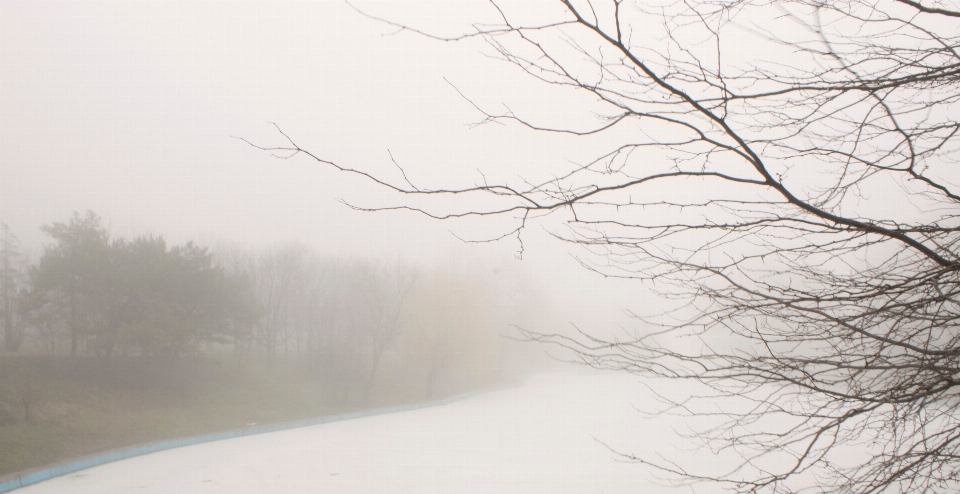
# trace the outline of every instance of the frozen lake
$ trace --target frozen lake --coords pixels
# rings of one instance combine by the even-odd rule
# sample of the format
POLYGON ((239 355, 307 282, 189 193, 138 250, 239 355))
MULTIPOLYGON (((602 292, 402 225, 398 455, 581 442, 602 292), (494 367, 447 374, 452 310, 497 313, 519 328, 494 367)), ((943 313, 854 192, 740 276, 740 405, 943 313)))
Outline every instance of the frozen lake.
POLYGON ((678 492, 651 483, 649 472, 639 465, 624 462, 596 440, 635 454, 652 453, 677 441, 671 428, 643 418, 635 410, 650 398, 636 378, 628 375, 566 372, 529 377, 521 386, 479 395, 447 405, 226 440, 173 449, 95 467, 16 490, 17 494, 70 493, 108 494, 113 493, 400 493, 597 493, 678 492))

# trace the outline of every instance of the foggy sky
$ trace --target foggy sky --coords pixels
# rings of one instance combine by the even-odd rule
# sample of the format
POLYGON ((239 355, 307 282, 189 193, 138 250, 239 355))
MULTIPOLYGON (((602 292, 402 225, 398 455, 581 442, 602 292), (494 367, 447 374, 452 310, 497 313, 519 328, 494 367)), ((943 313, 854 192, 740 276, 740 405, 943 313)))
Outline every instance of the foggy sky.
MULTIPOLYGON (((480 168, 488 178, 539 178, 558 162, 588 157, 576 145, 552 136, 499 125, 471 128, 481 117, 456 89, 483 105, 520 104, 547 121, 573 115, 577 101, 529 80, 513 67, 484 56, 491 51, 479 40, 444 43, 397 30, 363 16, 344 2, 16 2, 0 1, 0 219, 8 224, 35 259, 46 241, 38 226, 68 219, 73 211, 93 210, 102 216, 114 236, 161 235, 175 243, 193 239, 209 245, 224 240, 260 246, 286 241, 302 241, 330 254, 398 257, 429 265, 518 266, 519 243, 513 238, 492 244, 466 244, 455 238, 490 238, 513 228, 512 223, 492 221, 450 223, 402 212, 362 213, 343 206, 338 199, 362 206, 396 205, 398 199, 370 183, 334 171, 302 157, 281 161, 236 139, 242 137, 263 145, 286 144, 270 122, 275 122, 303 148, 328 159, 398 181, 402 178, 390 161, 389 151, 419 187, 469 186, 481 182, 480 168)), ((644 289, 635 284, 615 283, 584 272, 571 258, 568 250, 535 224, 524 232, 524 270, 537 273, 553 300, 573 314, 619 320, 621 308, 637 309, 644 289)), ((356 5, 369 13, 418 26, 443 36, 468 31, 471 22, 495 21, 487 3, 442 2, 410 4, 363 2, 356 5)))

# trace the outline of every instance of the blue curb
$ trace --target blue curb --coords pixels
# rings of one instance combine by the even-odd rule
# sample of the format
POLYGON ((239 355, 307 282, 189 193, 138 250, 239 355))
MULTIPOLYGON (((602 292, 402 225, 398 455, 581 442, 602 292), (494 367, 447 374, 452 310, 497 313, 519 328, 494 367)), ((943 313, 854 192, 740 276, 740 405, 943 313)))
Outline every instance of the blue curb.
POLYGON ((112 462, 160 451, 214 441, 298 428, 385 414, 401 412, 444 405, 479 394, 505 389, 516 385, 508 385, 488 389, 471 391, 432 401, 372 409, 274 424, 237 429, 190 437, 168 440, 164 440, 84 458, 78 460, 29 473, 19 477, 0 482, 0 494, 56 477, 112 462))

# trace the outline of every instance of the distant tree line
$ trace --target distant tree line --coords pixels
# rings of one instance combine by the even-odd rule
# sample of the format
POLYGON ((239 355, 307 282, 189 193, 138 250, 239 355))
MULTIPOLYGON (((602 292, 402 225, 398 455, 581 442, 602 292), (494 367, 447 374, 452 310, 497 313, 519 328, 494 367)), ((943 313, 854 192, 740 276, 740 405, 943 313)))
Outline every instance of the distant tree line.
POLYGON ((0 233, 0 308, 3 348, 9 354, 24 348, 50 355, 95 355, 107 365, 116 357, 167 360, 204 352, 232 353, 240 358, 261 357, 270 362, 295 360, 311 369, 331 395, 341 401, 368 402, 379 379, 386 375, 428 397, 440 389, 488 384, 498 377, 500 365, 500 328, 505 325, 504 301, 493 283, 480 277, 430 273, 399 262, 322 256, 301 243, 287 243, 259 250, 228 244, 213 250, 190 243, 171 246, 161 237, 112 238, 98 215, 88 212, 41 228, 51 240, 35 263, 28 262, 15 235, 4 224, 0 233))
MULTIPOLYGON (((236 354, 260 353, 270 360, 293 358, 315 370, 327 389, 341 400, 368 402, 377 382, 386 375, 392 382, 421 389, 419 395, 432 396, 441 388, 487 385, 497 379, 501 364, 501 329, 507 324, 506 313, 498 313, 497 294, 502 290, 475 274, 470 276, 429 273, 398 261, 321 256, 302 244, 288 243, 257 251, 236 246, 219 249, 216 257, 229 279, 237 280, 256 308, 255 316, 231 327, 230 342, 236 354)), ((418 394, 417 389, 408 389, 404 394, 418 394)))

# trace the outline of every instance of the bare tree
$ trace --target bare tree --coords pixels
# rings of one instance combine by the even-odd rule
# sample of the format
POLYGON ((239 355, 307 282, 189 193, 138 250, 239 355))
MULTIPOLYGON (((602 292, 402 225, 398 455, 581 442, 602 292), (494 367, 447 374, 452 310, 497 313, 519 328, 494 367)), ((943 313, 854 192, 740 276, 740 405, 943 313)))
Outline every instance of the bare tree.
POLYGON ((500 365, 500 327, 495 321, 494 313, 504 307, 494 304, 494 289, 474 274, 454 273, 445 270, 433 273, 418 285, 407 310, 408 328, 403 336, 402 348, 409 373, 423 382, 423 396, 429 399, 452 389, 474 388, 490 384, 497 379, 500 365))
MULTIPOLYGON (((569 347, 583 364, 639 374, 697 381, 714 391, 698 399, 720 407, 724 422, 694 434, 710 449, 737 453, 740 466, 720 475, 664 458, 629 458, 651 465, 677 482, 719 484, 740 492, 945 492, 960 489, 960 256, 960 194, 955 187, 960 112, 960 5, 950 0, 648 1, 559 0, 555 8, 519 15, 506 3, 490 2, 498 21, 448 38, 382 19, 400 30, 445 40, 483 39, 492 53, 564 97, 579 117, 550 120, 513 111, 507 102, 500 111, 466 94, 485 122, 568 136, 595 152, 585 163, 558 163, 544 181, 513 180, 429 189, 335 163, 293 144, 272 149, 306 156, 407 195, 469 197, 464 210, 404 204, 389 209, 410 209, 439 219, 489 215, 515 221, 502 238, 520 238, 530 222, 550 213, 555 237, 584 247, 583 266, 603 274, 648 282, 677 308, 666 314, 640 315, 640 328, 615 338, 567 337, 526 332, 528 337, 569 347), (749 401, 750 407, 728 406, 727 397, 749 401)), ((676 413, 706 413, 691 402, 673 403, 676 413)))
POLYGON ((26 276, 26 258, 20 250, 19 241, 6 224, 0 221, 0 321, 4 343, 4 350, 11 352, 16 352, 22 344, 26 336, 26 327, 22 316, 20 291, 24 288, 26 276))
POLYGON ((300 306, 299 299, 303 296, 305 284, 308 275, 305 271, 308 267, 310 252, 305 246, 293 243, 287 243, 266 250, 260 254, 253 278, 254 292, 262 307, 262 316, 253 333, 254 338, 261 347, 265 349, 270 359, 274 358, 277 349, 282 346, 286 352, 291 338, 296 333, 298 313, 300 306))
POLYGON ((453 367, 458 359, 463 359, 464 349, 469 343, 466 337, 469 329, 475 329, 476 325, 486 323, 478 316, 485 307, 480 302, 482 297, 475 297, 471 300, 466 300, 470 295, 457 279, 434 274, 425 281, 417 292, 410 306, 411 326, 404 338, 405 351, 412 355, 406 359, 411 365, 421 367, 424 375, 424 396, 429 399, 433 397, 439 379, 453 367))
POLYGON ((392 266, 387 261, 358 263, 356 267, 358 279, 356 296, 360 302, 356 308, 360 311, 356 329, 362 332, 361 340, 369 363, 367 377, 363 388, 362 403, 369 404, 371 394, 375 385, 382 358, 385 352, 394 345, 404 325, 402 317, 404 306, 407 303, 416 278, 416 272, 399 262, 392 266))
POLYGON ((318 378, 332 401, 346 403, 353 399, 351 391, 364 391, 367 378, 367 367, 364 358, 364 334, 359 329, 361 320, 366 313, 359 298, 360 288, 355 263, 341 258, 323 258, 318 267, 319 275, 313 286, 317 303, 311 310, 316 323, 311 333, 315 350, 314 365, 318 373, 318 378))
POLYGON ((255 254, 251 252, 240 244, 222 243, 214 249, 217 265, 224 269, 227 278, 231 280, 233 287, 237 294, 235 299, 243 305, 231 309, 227 332, 227 336, 231 343, 235 355, 240 356, 249 351, 254 341, 254 331, 262 315, 262 309, 260 301, 257 297, 255 284, 257 272, 257 266, 255 254))
POLYGON ((57 353, 58 344, 69 332, 68 324, 61 309, 64 305, 62 301, 57 301, 59 294, 36 290, 24 292, 20 300, 21 315, 31 330, 33 338, 40 342, 46 354, 54 357, 57 353))

